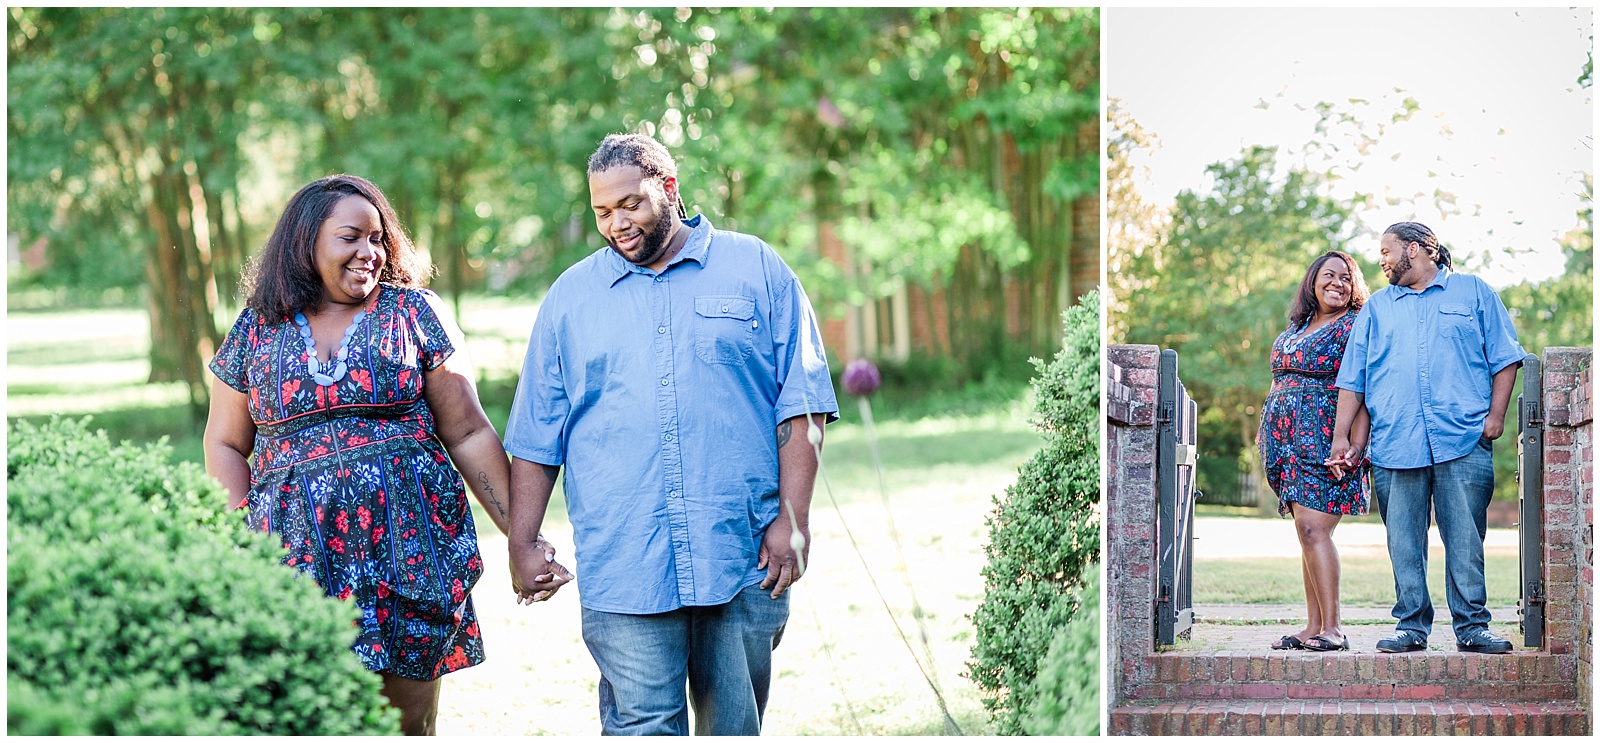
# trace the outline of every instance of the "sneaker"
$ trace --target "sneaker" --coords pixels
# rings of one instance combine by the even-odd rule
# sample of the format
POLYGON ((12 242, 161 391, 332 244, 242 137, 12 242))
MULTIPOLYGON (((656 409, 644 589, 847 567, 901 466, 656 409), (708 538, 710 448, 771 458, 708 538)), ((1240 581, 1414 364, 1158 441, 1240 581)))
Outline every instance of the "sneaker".
POLYGON ((1397 653, 1421 651, 1428 649, 1426 641, 1407 631, 1398 630, 1389 636, 1377 642, 1376 646, 1377 650, 1387 653, 1397 653))
POLYGON ((1509 653, 1513 648, 1512 643, 1496 636, 1487 629, 1478 629, 1469 632, 1462 636, 1458 636, 1456 646, 1459 651, 1466 652, 1498 654, 1509 653))

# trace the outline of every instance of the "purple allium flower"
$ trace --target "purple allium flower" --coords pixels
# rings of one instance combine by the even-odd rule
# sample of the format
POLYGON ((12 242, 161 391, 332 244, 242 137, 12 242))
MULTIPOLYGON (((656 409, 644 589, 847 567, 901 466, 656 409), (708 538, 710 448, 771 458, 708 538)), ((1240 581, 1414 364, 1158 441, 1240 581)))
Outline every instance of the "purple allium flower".
POLYGON ((841 379, 847 393, 859 397, 869 396, 877 390, 881 382, 880 373, 870 361, 858 358, 848 363, 842 375, 841 379))

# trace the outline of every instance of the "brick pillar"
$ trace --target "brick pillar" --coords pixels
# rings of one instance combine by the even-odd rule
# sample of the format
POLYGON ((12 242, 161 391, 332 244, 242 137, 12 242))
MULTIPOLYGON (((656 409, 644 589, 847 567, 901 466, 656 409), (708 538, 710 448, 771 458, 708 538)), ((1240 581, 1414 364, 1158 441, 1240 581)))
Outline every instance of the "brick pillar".
POLYGON ((1156 598, 1156 535, 1157 499, 1155 477, 1157 369, 1160 349, 1152 345, 1111 345, 1107 346, 1106 412, 1106 454, 1104 499, 1106 524, 1105 561, 1106 565, 1105 604, 1108 615, 1108 667, 1112 675, 1110 706, 1122 704, 1135 690, 1153 682, 1154 665, 1143 661, 1154 651, 1154 602, 1156 598))
POLYGON ((1553 654, 1575 656, 1579 706, 1592 716, 1593 499, 1592 384, 1592 348, 1549 347, 1542 354, 1545 424, 1543 487, 1547 648, 1553 654))

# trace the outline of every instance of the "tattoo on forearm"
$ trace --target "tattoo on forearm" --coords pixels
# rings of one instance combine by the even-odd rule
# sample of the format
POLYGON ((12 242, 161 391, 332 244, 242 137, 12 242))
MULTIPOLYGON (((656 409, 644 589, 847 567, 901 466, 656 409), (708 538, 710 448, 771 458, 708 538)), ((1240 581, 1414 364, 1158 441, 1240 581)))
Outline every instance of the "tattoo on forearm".
POLYGON ((782 421, 778 426, 776 432, 777 449, 781 449, 789 442, 792 437, 793 431, 792 419, 782 421))
POLYGON ((505 517, 506 513, 504 506, 497 497, 486 473, 481 470, 478 474, 480 478, 482 488, 486 497, 495 507, 500 516, 505 517))

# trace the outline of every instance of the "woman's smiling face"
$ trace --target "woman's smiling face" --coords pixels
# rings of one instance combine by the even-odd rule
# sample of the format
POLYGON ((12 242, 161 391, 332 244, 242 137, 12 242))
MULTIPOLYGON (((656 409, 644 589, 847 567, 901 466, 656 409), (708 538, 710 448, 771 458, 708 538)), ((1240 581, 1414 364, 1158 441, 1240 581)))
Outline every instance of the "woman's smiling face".
POLYGON ((356 304, 364 302, 378 286, 379 278, 386 260, 383 229, 378 209, 363 197, 351 195, 336 202, 319 229, 315 243, 314 261, 323 286, 324 301, 342 304, 356 304))
POLYGON ((1345 261, 1336 256, 1331 256, 1324 260, 1318 269, 1314 284, 1314 294, 1322 312, 1327 313, 1337 312, 1350 307, 1353 294, 1353 277, 1345 261))

